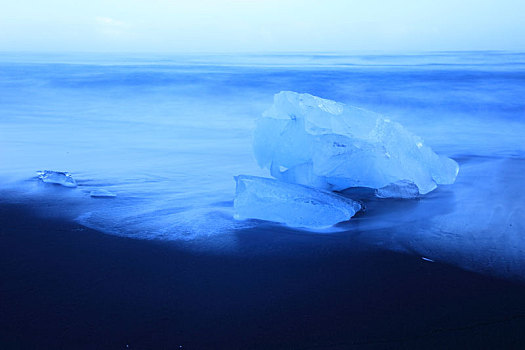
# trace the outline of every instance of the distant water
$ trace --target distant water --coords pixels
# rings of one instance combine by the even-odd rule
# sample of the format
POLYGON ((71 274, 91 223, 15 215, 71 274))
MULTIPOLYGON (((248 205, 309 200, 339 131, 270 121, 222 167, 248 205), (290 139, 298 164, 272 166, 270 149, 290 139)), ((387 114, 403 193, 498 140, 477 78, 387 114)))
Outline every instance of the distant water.
POLYGON ((252 155, 251 138, 254 121, 272 102, 273 95, 282 90, 304 92, 382 113, 423 138, 435 151, 458 160, 461 168, 456 184, 442 187, 418 201, 376 200, 364 194, 357 194, 367 205, 366 212, 328 232, 310 234, 340 240, 350 237, 379 248, 408 252, 484 273, 525 280, 525 53, 495 52, 442 52, 426 54, 381 55, 288 54, 284 55, 72 55, 0 54, 0 162, 1 200, 5 202, 28 202, 37 206, 41 215, 65 217, 107 233, 138 238, 173 240, 197 250, 236 253, 237 241, 246 229, 282 230, 284 235, 304 237, 305 233, 258 221, 237 222, 232 219, 233 175, 244 174, 267 176, 267 172, 258 168, 252 155), (80 186, 74 190, 40 183, 35 177, 37 170, 70 171, 80 186), (118 194, 115 199, 95 199, 88 195, 93 189, 105 189, 118 194))

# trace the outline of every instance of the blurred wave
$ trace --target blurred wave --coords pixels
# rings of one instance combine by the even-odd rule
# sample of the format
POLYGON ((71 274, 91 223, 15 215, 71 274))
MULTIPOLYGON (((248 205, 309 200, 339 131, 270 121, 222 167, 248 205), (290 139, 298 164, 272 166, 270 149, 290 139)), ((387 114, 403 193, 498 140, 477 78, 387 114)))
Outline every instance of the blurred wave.
POLYGON ((419 135, 436 151, 456 159, 462 165, 457 183, 440 189, 419 201, 381 201, 365 196, 368 212, 334 229, 331 238, 353 235, 373 246, 410 252, 478 271, 525 280, 525 198, 523 186, 525 151, 525 52, 441 52, 421 54, 374 54, 184 55, 13 54, 0 53, 0 173, 2 201, 32 201, 46 215, 62 215, 108 233, 145 239, 162 239, 195 242, 212 250, 238 251, 243 241, 238 238, 241 232, 258 228, 282 230, 279 226, 253 221, 237 222, 232 219, 233 176, 241 173, 264 176, 268 174, 257 167, 252 155, 251 140, 253 122, 271 103, 274 94, 282 90, 305 92, 382 113, 419 135), (45 169, 71 172, 79 184, 78 189, 68 190, 38 183, 34 173, 45 169), (100 188, 118 194, 116 199, 96 199, 89 197, 89 191, 100 188))

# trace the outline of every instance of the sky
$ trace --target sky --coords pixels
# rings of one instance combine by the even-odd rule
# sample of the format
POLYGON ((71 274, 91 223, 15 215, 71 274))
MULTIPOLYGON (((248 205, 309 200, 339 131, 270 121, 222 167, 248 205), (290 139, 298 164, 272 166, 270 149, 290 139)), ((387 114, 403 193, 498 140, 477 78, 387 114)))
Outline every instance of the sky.
POLYGON ((401 0, 397 1, 379 0, 214 0, 31 0, 0 0, 0 51, 68 52, 281 52, 313 51, 318 52, 376 51, 502 50, 525 51, 525 0, 401 0))

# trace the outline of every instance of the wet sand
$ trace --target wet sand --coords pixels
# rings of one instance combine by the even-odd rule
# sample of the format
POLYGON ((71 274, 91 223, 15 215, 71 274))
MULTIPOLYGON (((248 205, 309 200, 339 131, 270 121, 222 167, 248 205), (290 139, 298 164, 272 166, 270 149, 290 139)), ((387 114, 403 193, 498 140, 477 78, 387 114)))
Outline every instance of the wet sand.
POLYGON ((254 349, 281 349, 484 348, 519 348, 525 345, 525 285, 465 271, 445 264, 427 262, 417 256, 374 250, 359 245, 357 241, 340 249, 317 243, 324 238, 276 241, 277 234, 258 229, 239 233, 245 243, 242 254, 208 254, 189 251, 171 243, 130 239, 106 235, 67 221, 37 217, 30 207, 2 205, 0 212, 0 348, 5 349, 96 349, 254 349), (286 245, 274 255, 255 252, 257 245, 286 245))

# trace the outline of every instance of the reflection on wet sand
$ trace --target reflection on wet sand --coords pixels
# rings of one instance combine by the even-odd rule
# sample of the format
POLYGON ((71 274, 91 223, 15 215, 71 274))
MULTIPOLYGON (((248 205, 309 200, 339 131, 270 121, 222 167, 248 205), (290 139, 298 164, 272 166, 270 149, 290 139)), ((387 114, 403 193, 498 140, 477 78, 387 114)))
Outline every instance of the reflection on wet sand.
POLYGON ((525 174, 525 160, 520 158, 463 157, 460 161, 461 170, 455 184, 451 186, 444 186, 418 200, 381 200, 368 197, 363 198, 367 205, 367 211, 354 221, 347 224, 350 232, 361 231, 360 239, 368 243, 388 249, 410 252, 438 261, 453 264, 469 270, 515 279, 525 280, 525 189, 523 185, 523 174, 525 174))

